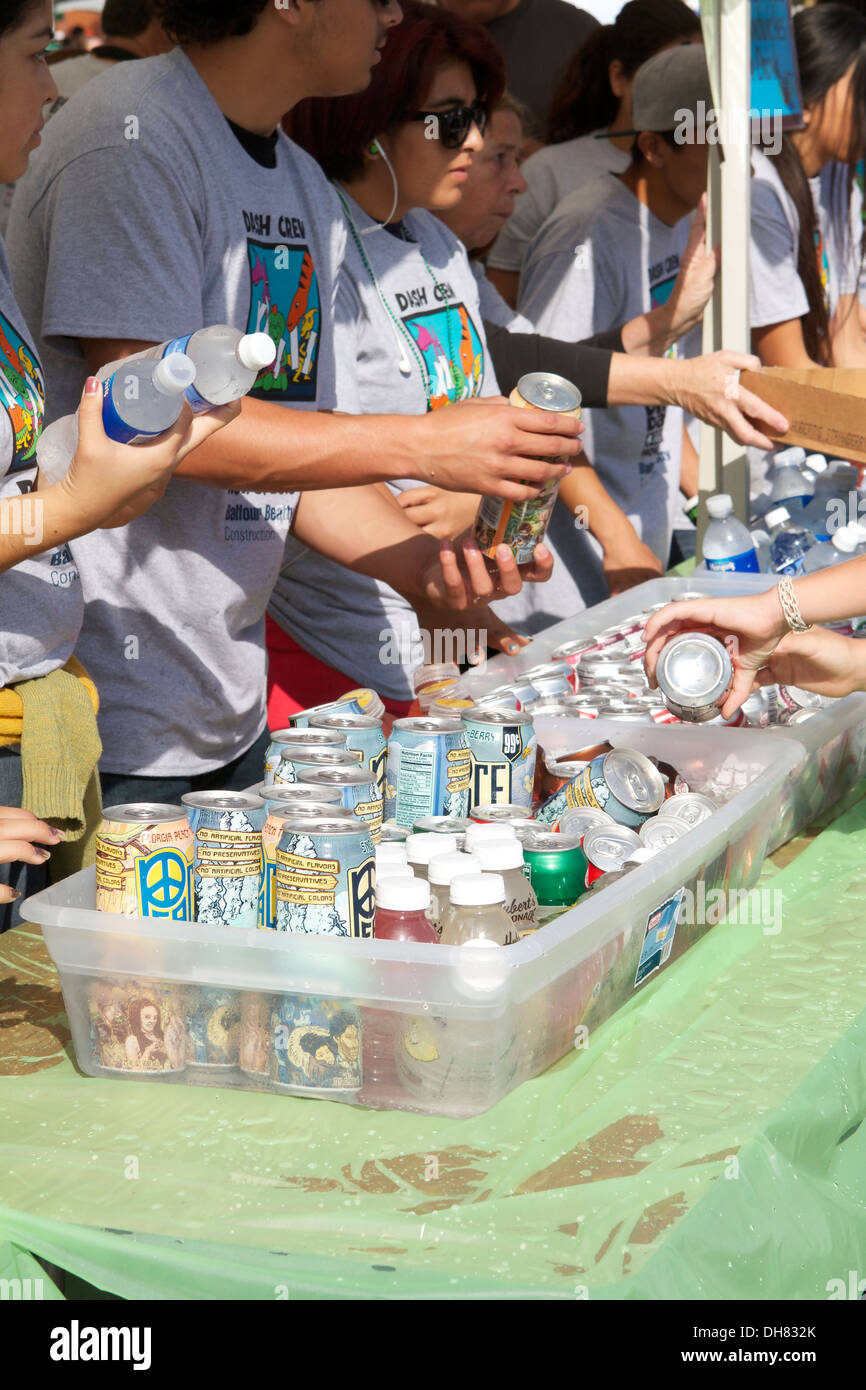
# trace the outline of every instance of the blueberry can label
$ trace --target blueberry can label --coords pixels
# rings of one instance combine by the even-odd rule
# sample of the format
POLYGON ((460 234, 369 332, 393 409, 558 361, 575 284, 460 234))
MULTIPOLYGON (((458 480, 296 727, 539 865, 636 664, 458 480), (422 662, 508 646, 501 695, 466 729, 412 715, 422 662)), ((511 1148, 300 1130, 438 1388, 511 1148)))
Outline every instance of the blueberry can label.
POLYGON ((470 808, 480 805, 508 803, 518 806, 531 807, 537 748, 532 724, 489 724, 464 716, 467 739, 471 756, 472 773, 470 791, 470 808))
POLYGON ((328 836, 297 834, 285 830, 276 853, 276 907, 275 922, 277 931, 371 939, 374 933, 375 917, 375 859, 372 839, 364 835, 328 836))
POLYGON ((275 1088, 291 1091, 312 1091, 352 1093, 360 1089, 362 1081, 361 1056, 361 1022, 358 1010, 339 1001, 323 999, 310 996, 284 995, 275 998, 270 1015, 269 1076, 275 1088))

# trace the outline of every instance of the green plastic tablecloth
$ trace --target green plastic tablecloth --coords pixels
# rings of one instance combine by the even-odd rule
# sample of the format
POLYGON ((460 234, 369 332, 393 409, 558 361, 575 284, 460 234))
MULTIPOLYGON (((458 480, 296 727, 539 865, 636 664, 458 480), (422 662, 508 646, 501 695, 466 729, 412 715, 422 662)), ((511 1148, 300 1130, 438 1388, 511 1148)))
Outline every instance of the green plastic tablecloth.
POLYGON ((478 1118, 447 1120, 262 1094, 88 1079, 74 1069, 58 983, 38 930, 20 927, 0 940, 0 1264, 37 1255, 106 1290, 131 1298, 451 1297, 825 1299, 830 1281, 866 1276, 866 957, 866 803, 858 803, 784 870, 765 865, 763 884, 782 893, 782 930, 775 936, 747 923, 723 923, 590 1037, 587 1049, 576 1052, 478 1118))

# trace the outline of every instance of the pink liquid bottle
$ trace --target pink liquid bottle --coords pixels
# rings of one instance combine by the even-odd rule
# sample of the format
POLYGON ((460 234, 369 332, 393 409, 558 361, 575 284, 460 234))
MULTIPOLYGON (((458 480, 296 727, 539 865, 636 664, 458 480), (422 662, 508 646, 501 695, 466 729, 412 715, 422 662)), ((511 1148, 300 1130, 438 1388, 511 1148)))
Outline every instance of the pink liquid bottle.
MULTIPOLYGON (((374 934, 376 940, 438 944, 438 936, 427 914, 430 906, 430 884, 424 879, 386 876, 376 882, 376 914, 374 934)), ((401 1089, 396 1066, 396 1048, 407 1023, 406 1017, 397 1011, 365 1009, 362 1022, 362 1103, 376 1106, 384 1104, 401 1089)))

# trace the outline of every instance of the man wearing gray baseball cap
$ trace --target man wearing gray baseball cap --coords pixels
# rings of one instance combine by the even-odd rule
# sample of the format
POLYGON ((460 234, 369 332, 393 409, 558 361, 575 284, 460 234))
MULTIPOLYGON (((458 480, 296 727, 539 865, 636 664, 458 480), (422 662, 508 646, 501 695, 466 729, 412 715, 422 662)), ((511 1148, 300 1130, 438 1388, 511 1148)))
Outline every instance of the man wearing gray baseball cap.
MULTIPOLYGON (((523 264, 518 307, 543 335, 574 341, 611 329, 668 301, 686 248, 711 283, 717 259, 703 250, 703 217, 690 221, 706 188, 708 147, 695 118, 703 119, 711 100, 703 46, 688 43, 664 50, 638 69, 633 87, 634 143, 632 163, 621 175, 607 171, 561 201, 530 244, 523 264), (679 144, 674 133, 690 111, 695 140, 679 144)), ((684 430, 683 408, 637 405, 585 411, 584 456, 663 568, 668 564, 674 519, 679 512, 680 488, 696 490, 697 456, 684 430)), ((605 552, 615 548, 615 539, 582 529, 560 503, 545 541, 559 560, 544 595, 506 600, 496 610, 534 632, 606 597, 605 552)), ((668 355, 695 356, 700 352, 700 332, 694 329, 668 355)))

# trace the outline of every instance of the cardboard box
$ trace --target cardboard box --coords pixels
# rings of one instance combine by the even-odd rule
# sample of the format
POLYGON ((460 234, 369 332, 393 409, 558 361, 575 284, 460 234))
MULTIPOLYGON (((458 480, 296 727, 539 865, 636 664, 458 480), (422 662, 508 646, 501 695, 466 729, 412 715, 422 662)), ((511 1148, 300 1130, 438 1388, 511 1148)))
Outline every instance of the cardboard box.
POLYGON ((744 371, 740 374, 740 384, 777 409, 788 418, 791 428, 784 434, 777 434, 762 424, 763 432, 781 444, 798 446, 833 457, 866 464, 866 370, 850 368, 777 368, 766 368, 760 373, 744 371))

